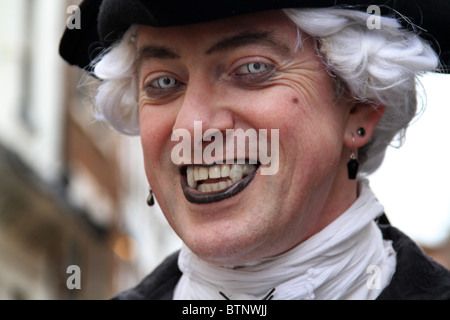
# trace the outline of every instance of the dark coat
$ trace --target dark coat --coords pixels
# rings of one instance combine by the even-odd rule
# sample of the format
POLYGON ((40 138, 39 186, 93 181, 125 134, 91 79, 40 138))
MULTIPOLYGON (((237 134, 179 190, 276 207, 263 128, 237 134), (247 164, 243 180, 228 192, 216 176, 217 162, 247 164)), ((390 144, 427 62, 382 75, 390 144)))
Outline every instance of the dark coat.
MULTIPOLYGON (((390 283, 381 293, 377 299, 382 300, 450 300, 450 271, 440 265, 424 254, 420 248, 409 238, 397 229, 386 223, 386 219, 378 223, 383 235, 384 239, 393 241, 393 247, 397 255, 397 261, 396 270, 390 283)), ((140 283, 135 287, 116 295, 113 299, 138 300, 171 300, 173 297, 174 289, 182 274, 178 267, 177 263, 179 251, 171 255, 149 275, 140 283)))

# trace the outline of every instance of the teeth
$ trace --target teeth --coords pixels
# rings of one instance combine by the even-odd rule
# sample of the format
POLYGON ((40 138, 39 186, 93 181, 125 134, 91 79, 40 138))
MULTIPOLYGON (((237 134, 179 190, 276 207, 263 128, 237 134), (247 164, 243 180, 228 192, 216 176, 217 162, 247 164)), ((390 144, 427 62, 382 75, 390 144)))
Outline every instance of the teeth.
POLYGON ((202 192, 216 192, 224 189, 233 184, 234 183, 230 180, 226 181, 222 181, 218 183, 209 183, 201 184, 198 188, 199 191, 202 192))
POLYGON ((211 192, 211 184, 203 184, 199 186, 198 189, 199 191, 204 192, 211 192))
POLYGON ((187 181, 189 186, 193 188, 197 188, 197 183, 194 178, 194 167, 190 166, 187 169, 187 181))
POLYGON ((211 167, 195 166, 187 166, 187 182, 190 188, 198 188, 199 191, 204 192, 215 192, 224 189, 237 182, 256 169, 256 165, 250 164, 234 164, 230 166, 229 164, 225 164, 221 165, 216 165, 211 167), (205 183, 198 185, 198 181, 210 179, 218 179, 221 178, 231 178, 228 180, 215 183, 205 183))
POLYGON ((229 177, 230 173, 230 166, 228 165, 225 165, 221 166, 221 176, 224 177, 229 177))
POLYGON ((208 178, 209 171, 208 168, 204 167, 194 167, 194 180, 197 181, 203 180, 207 180, 208 178))
POLYGON ((244 173, 244 169, 242 165, 234 164, 233 164, 230 171, 230 175, 229 175, 233 182, 235 183, 243 178, 244 173))
POLYGON ((214 178, 220 178, 221 176, 221 170, 220 166, 217 165, 209 168, 209 178, 213 179, 214 178))

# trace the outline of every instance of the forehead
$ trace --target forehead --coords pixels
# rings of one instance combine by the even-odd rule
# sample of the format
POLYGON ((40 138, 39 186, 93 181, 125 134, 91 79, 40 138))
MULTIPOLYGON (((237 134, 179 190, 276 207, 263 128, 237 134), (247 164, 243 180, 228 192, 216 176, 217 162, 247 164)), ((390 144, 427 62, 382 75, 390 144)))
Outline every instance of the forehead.
POLYGON ((270 33, 272 37, 277 39, 286 38, 297 35, 296 28, 292 22, 280 11, 267 11, 263 12, 245 15, 192 25, 161 28, 140 25, 137 32, 137 41, 138 47, 150 44, 166 45, 179 48, 185 46, 207 46, 217 40, 234 34, 247 32, 257 34, 270 33))

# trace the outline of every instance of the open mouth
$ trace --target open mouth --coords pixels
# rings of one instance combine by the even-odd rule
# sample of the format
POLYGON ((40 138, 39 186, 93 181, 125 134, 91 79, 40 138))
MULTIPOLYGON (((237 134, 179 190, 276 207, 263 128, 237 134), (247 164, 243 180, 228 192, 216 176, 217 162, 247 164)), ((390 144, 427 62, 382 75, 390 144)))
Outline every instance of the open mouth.
POLYGON ((200 204, 210 203, 220 201, 231 197, 239 193, 246 188, 255 176, 260 164, 246 164, 224 164, 202 165, 192 165, 181 167, 181 183, 184 195, 189 202, 200 204))

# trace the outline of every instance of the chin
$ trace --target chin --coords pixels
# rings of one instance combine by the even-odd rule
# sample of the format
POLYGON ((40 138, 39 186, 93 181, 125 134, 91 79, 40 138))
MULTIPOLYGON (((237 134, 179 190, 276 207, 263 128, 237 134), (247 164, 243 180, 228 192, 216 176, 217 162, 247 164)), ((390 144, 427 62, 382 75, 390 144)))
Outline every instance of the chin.
POLYGON ((264 246, 264 240, 266 232, 260 232, 255 230, 255 226, 238 228, 229 222, 226 226, 216 227, 206 226, 204 231, 189 232, 190 236, 183 239, 184 243, 188 246, 193 253, 203 260, 214 264, 228 266, 241 264, 253 261, 262 258, 267 251, 261 252, 257 249, 264 246))

